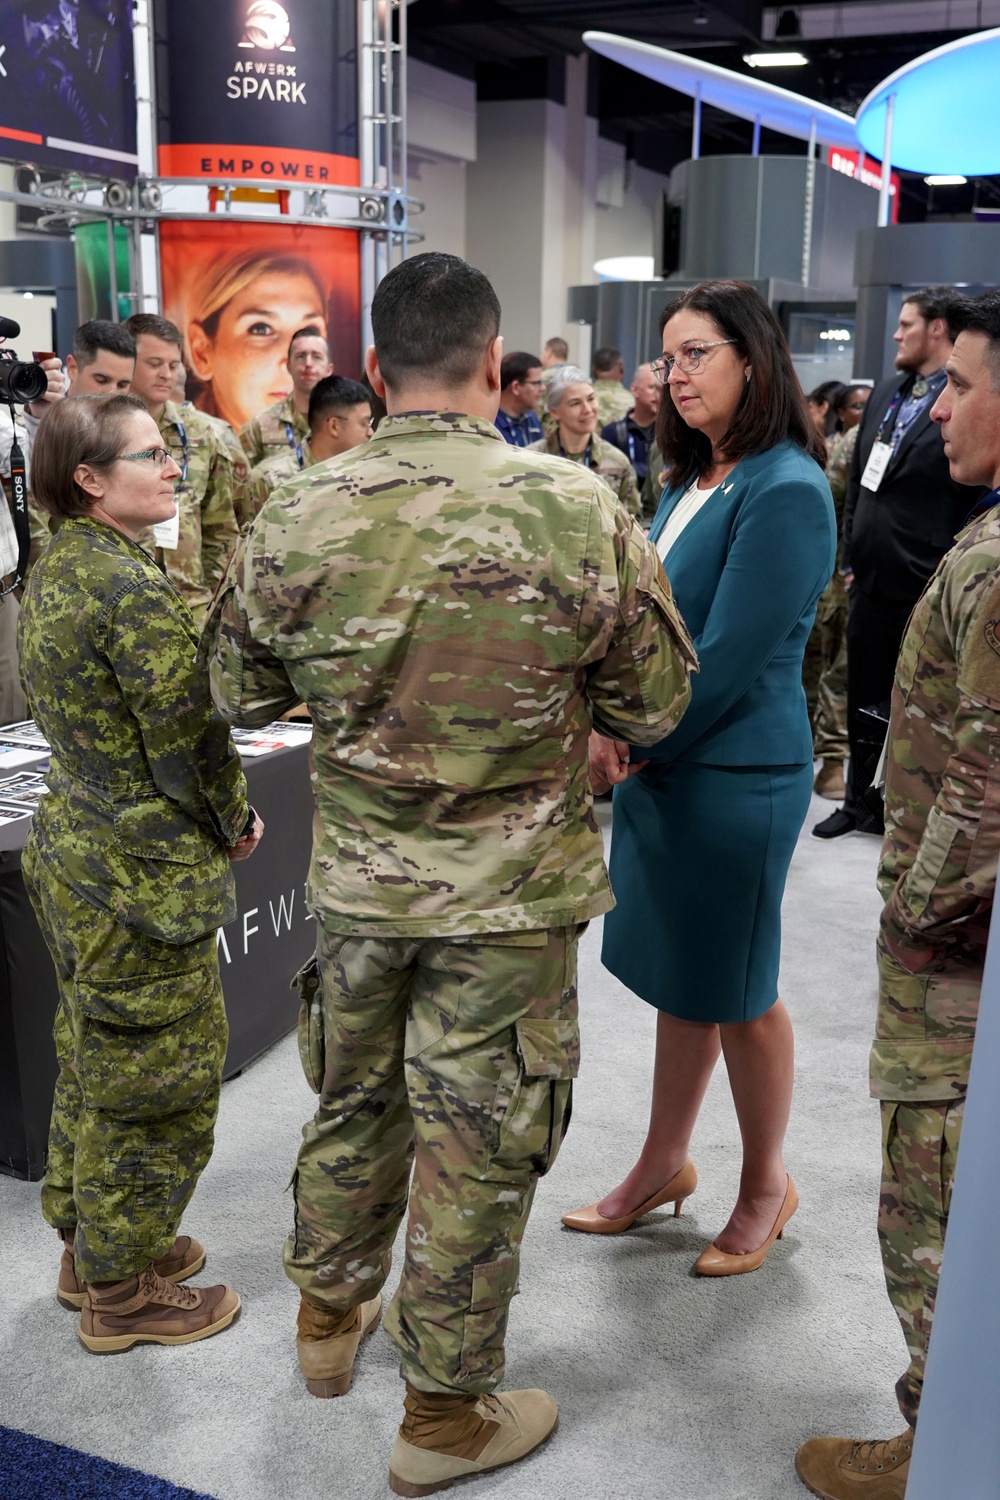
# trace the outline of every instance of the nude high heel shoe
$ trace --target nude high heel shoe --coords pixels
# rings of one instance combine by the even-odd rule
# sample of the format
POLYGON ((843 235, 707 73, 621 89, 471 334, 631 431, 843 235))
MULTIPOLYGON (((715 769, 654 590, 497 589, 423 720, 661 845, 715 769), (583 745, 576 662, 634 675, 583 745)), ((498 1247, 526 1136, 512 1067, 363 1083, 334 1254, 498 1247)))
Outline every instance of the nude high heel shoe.
POLYGON ((694 1193, 697 1183, 697 1173, 690 1158, 685 1164, 664 1187, 631 1213, 615 1219, 607 1218, 600 1214, 596 1203, 580 1210, 564 1214, 561 1221, 566 1227, 586 1233, 605 1234, 618 1234, 628 1229, 639 1219, 653 1210, 670 1202, 675 1203, 674 1218, 680 1217, 682 1202, 694 1193))
POLYGON ((719 1249, 714 1243, 708 1246, 696 1263, 694 1269, 696 1274, 704 1276, 725 1276, 742 1274, 754 1271, 762 1265, 773 1243, 783 1237, 784 1228, 797 1209, 800 1201, 794 1183, 789 1175, 785 1196, 771 1232, 763 1244, 754 1251, 739 1255, 729 1254, 719 1249))

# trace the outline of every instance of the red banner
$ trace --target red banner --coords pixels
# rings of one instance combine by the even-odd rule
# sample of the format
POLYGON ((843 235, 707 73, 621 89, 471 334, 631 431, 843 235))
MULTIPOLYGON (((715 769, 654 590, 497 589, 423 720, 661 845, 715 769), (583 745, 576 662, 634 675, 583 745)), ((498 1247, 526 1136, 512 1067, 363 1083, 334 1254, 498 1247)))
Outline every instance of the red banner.
POLYGON ((329 227, 232 222, 221 216, 218 223, 165 221, 159 228, 164 313, 184 334, 184 359, 189 375, 188 396, 199 409, 228 420, 235 429, 292 389, 286 362, 289 340, 296 329, 315 323, 327 332, 335 371, 358 379, 360 372, 360 257, 358 233, 329 227))

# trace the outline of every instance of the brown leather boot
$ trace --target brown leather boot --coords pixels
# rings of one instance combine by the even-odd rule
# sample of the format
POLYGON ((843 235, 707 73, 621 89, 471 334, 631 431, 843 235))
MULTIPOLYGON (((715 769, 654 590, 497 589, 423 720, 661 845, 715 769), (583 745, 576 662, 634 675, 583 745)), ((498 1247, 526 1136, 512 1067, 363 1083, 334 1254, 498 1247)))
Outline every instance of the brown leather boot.
POLYGON ((542 1390, 528 1389, 497 1395, 448 1395, 424 1392, 406 1384, 405 1414, 390 1457, 389 1486, 394 1493, 406 1497, 424 1496, 449 1487, 455 1479, 478 1474, 513 1463, 538 1447, 553 1432, 559 1416, 555 1400, 542 1390))
POLYGON ((885 1441, 866 1441, 832 1438, 813 1438, 803 1444, 796 1454, 795 1467, 799 1478, 813 1494, 824 1500, 901 1500, 905 1494, 914 1435, 913 1429, 908 1428, 902 1435, 885 1441))
POLYGON ((838 761, 823 760, 814 781, 814 792, 825 799, 842 802, 844 798, 846 789, 843 764, 838 761))
POLYGON ((114 1353, 129 1349, 138 1342, 170 1345, 192 1343, 220 1332, 234 1321, 241 1307, 240 1297, 227 1286, 183 1287, 163 1279, 151 1265, 138 1275, 107 1286, 86 1285, 86 1302, 81 1313, 79 1338, 94 1353, 114 1353))
MULTIPOLYGON (((205 1263, 206 1251, 197 1241, 188 1236, 178 1236, 167 1256, 153 1263, 155 1271, 164 1279, 176 1283, 183 1282, 200 1271, 205 1263)), ((86 1286, 76 1275, 74 1255, 74 1232, 70 1230, 59 1230, 64 1245, 57 1285, 57 1299, 62 1306, 70 1310, 80 1311, 86 1300, 86 1286)))
POLYGON ((298 1317, 297 1352, 300 1366, 310 1393, 319 1398, 330 1398, 346 1394, 352 1385, 354 1364, 361 1342, 377 1330, 382 1308, 381 1295, 346 1311, 333 1309, 302 1292, 298 1317))

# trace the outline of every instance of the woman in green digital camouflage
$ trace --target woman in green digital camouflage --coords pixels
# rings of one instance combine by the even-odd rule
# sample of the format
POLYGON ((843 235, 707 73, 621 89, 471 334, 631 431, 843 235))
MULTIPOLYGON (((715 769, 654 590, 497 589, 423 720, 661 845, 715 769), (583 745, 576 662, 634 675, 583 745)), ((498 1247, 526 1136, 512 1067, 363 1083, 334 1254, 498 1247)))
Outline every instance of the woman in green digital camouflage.
POLYGON ((61 997, 54 1030, 59 1063, 41 1208, 65 1242, 57 1295, 64 1306, 81 1309, 80 1338, 92 1352, 116 1352, 140 1342, 187 1343, 221 1331, 237 1317, 241 1299, 229 1288, 179 1286, 205 1263, 204 1249, 176 1229, 211 1152, 227 1032, 214 934, 237 910, 230 861, 251 854, 263 828, 246 801, 246 783, 227 729, 212 709, 206 673, 196 663, 197 633, 185 603, 135 539, 149 526, 174 516, 177 468, 141 402, 128 395, 66 399, 47 414, 36 435, 33 494, 61 524, 25 588, 19 634, 22 672, 31 712, 52 746, 49 792, 35 815, 22 860, 25 881, 56 969, 61 997))

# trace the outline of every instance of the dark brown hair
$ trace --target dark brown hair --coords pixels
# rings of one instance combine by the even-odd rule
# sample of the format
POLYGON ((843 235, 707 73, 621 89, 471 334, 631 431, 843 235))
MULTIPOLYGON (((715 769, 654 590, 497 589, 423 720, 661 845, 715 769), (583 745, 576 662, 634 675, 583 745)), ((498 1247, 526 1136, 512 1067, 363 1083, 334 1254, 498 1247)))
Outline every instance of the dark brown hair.
POLYGON ((147 313, 138 313, 130 316, 123 325, 137 343, 140 337, 144 334, 175 345, 180 349, 183 347, 183 340, 180 330, 169 320, 157 314, 147 313))
MULTIPOLYGON (((741 394, 730 426, 719 445, 719 453, 730 461, 766 451, 789 438, 822 466, 826 463, 825 445, 813 425, 783 331, 773 311, 753 287, 740 281, 719 280, 700 283, 666 305, 659 319, 660 334, 674 315, 687 308, 711 318, 723 338, 733 340, 736 352, 750 363, 752 373, 741 394)), ((712 446, 707 436, 686 424, 665 389, 657 417, 657 441, 666 466, 667 486, 689 483, 712 468, 712 446)))
POLYGON ((327 347, 327 352, 329 356, 329 342, 323 329, 315 324, 310 324, 299 328, 291 336, 288 347, 287 358, 290 360, 295 343, 299 340, 308 337, 321 339, 327 347))
POLYGON ((39 426, 32 448, 31 483, 32 496, 52 515, 61 518, 83 515, 90 512, 95 502, 74 479, 76 468, 83 463, 95 469, 108 468, 117 458, 125 442, 133 413, 146 414, 146 408, 140 399, 125 392, 111 395, 87 395, 67 398, 51 406, 39 426))

